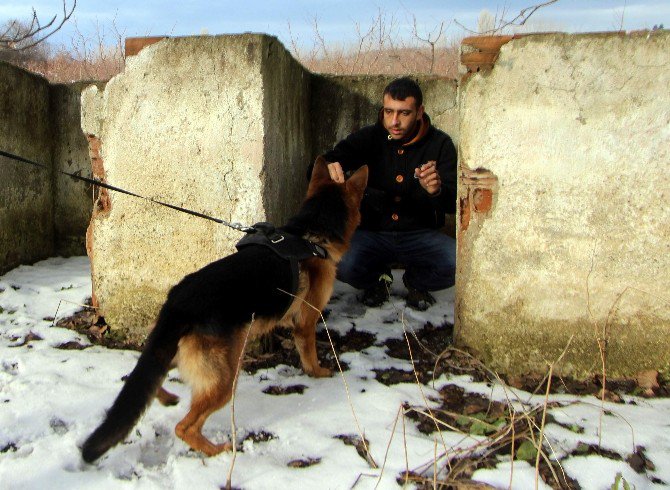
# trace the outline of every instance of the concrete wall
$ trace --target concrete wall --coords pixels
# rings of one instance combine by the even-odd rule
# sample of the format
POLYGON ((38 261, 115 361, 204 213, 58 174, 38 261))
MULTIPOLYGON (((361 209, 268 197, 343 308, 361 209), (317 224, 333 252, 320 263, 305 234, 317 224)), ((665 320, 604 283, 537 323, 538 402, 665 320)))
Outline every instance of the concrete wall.
MULTIPOLYGON (((21 264, 33 262, 53 255, 54 247, 53 222, 53 195, 51 170, 18 163, 0 156, 0 274, 21 264)), ((0 61, 0 148, 38 162, 51 163, 51 132, 49 116, 49 86, 45 79, 0 61)))
MULTIPOLYGON (((84 176, 89 176, 91 172, 91 163, 88 152, 88 143, 82 130, 80 121, 81 105, 81 91, 92 82, 80 82, 72 84, 58 84, 50 86, 50 112, 52 131, 52 160, 55 170, 71 173, 79 172, 84 176)), ((93 201, 93 191, 92 186, 62 175, 54 174, 54 240, 55 254, 65 256, 85 254, 85 233, 91 217, 93 201)), ((98 87, 104 87, 104 83, 97 82, 98 87)))
POLYGON ((460 163, 461 167, 456 325, 457 340, 478 352, 492 368, 511 373, 546 370, 547 363, 555 361, 569 344, 558 371, 579 376, 601 371, 599 341, 605 348, 608 376, 620 376, 668 366, 670 358, 670 155, 670 32, 632 34, 532 35, 504 44, 492 72, 472 75, 461 88, 460 163))
POLYGON ((0 168, 0 274, 21 264, 30 263, 55 255, 80 255, 85 253, 84 237, 91 213, 91 200, 89 187, 58 174, 56 170, 90 174, 90 163, 86 141, 80 127, 80 92, 87 83, 64 85, 51 85, 43 78, 11 65, 0 62, 0 149, 48 165, 46 169, 23 164, 1 157, 0 168))
MULTIPOLYGON (((148 196, 228 220, 248 224, 268 220, 281 224, 298 206, 307 184, 295 174, 304 175, 307 162, 309 77, 273 37, 249 34, 233 36, 212 36, 164 39, 128 59, 124 72, 109 81, 103 93, 93 87, 83 93, 82 126, 91 141, 95 172, 115 185, 148 196)), ((88 235, 95 297, 106 320, 135 338, 142 337, 165 297, 167 290, 186 274, 231 252, 242 234, 229 228, 116 193, 102 193, 88 235)))
POLYGON ((305 176, 306 167, 310 159, 310 74, 298 63, 292 57, 279 41, 273 38, 266 38, 267 42, 262 45, 263 52, 257 53, 258 57, 265 57, 262 67, 262 77, 263 96, 262 105, 264 153, 261 174, 261 181, 263 185, 262 208, 266 220, 271 223, 280 224, 295 213, 306 191, 307 183, 305 176))
MULTIPOLYGON (((569 346, 557 372, 582 376, 600 370, 602 349, 611 376, 667 367, 669 356, 670 184, 669 179, 670 107, 669 36, 667 32, 631 34, 531 35, 505 43, 492 71, 470 75, 462 84, 456 105, 456 82, 433 77, 419 79, 433 123, 460 142, 460 161, 456 333, 458 342, 477 352, 492 368, 508 373, 542 371, 569 346)), ((281 223, 295 210, 305 190, 305 165, 351 131, 376 120, 382 90, 391 77, 339 77, 308 74, 275 39, 262 34, 166 39, 129 58, 126 70, 104 87, 92 87, 83 93, 82 122, 95 175, 135 192, 245 224, 263 220, 281 223)), ((0 147, 53 166, 48 172, 3 160, 0 166, 0 271, 57 253, 79 253, 92 190, 55 174, 55 168, 87 174, 86 144, 78 127, 79 86, 49 86, 44 79, 0 63, 0 147)), ((110 324, 141 337, 169 287, 187 273, 230 252, 240 233, 139 200, 101 190, 95 198, 95 214, 87 233, 94 278, 94 297, 110 324)))

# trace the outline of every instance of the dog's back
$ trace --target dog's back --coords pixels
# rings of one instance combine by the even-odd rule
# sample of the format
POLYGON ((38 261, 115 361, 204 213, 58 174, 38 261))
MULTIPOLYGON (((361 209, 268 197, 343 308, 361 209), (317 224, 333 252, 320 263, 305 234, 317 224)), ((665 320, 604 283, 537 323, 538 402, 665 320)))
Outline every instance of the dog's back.
POLYGON ((196 330, 205 329, 207 333, 224 335, 229 329, 241 327, 250 321, 252 314, 266 318, 280 318, 292 301, 291 297, 281 291, 290 291, 291 287, 290 263, 263 247, 247 247, 234 254, 209 264, 195 273, 188 275, 170 291, 166 304, 186 317, 196 330))

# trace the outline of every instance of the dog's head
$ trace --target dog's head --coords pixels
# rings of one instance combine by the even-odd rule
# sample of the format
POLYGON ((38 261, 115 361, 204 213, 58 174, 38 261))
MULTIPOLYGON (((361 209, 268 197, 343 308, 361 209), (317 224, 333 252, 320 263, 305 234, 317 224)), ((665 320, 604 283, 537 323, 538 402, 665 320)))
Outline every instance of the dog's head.
POLYGON ((348 212, 347 223, 351 229, 344 233, 347 242, 360 222, 360 204, 364 194, 367 185, 368 173, 368 169, 367 165, 360 168, 341 185, 331 180, 327 167, 327 163, 322 156, 319 156, 315 162, 307 193, 308 200, 318 194, 324 192, 324 189, 341 189, 342 196, 348 212))
POLYGON ((330 252, 331 257, 337 261, 348 247, 349 242, 361 219, 360 210, 360 204, 367 184, 368 172, 367 166, 362 167, 343 183, 337 183, 331 180, 325 160, 321 156, 315 162, 305 201, 297 215, 289 221, 288 226, 297 230, 324 244, 334 247, 330 252))

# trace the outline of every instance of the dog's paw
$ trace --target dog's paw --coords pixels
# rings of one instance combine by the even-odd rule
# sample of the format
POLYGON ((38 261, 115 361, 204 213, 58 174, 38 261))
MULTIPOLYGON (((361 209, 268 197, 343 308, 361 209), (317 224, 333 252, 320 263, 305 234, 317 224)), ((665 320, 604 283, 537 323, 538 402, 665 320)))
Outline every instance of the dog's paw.
POLYGON ((178 396, 168 391, 161 387, 157 392, 156 396, 160 403, 165 406, 173 406, 177 404, 180 400, 178 396))
POLYGON ((227 443, 213 445, 210 447, 203 448, 202 450, 206 455, 210 457, 215 456, 223 452, 231 452, 233 448, 232 443, 226 442, 227 443))
POLYGON ((306 371, 306 375, 307 374, 312 377, 319 378, 328 377, 332 377, 333 373, 331 369, 326 368, 319 366, 316 367, 316 368, 306 371))

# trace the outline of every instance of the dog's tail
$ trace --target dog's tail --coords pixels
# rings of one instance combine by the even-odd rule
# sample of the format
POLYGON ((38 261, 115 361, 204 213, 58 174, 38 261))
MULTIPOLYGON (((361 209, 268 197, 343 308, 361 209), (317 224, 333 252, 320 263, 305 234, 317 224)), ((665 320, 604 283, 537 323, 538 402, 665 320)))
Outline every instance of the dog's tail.
POLYGON ((175 323, 165 311, 161 311, 158 321, 148 338, 144 349, 133 371, 129 374, 123 387, 102 423, 88 438, 82 446, 82 457, 87 462, 93 462, 111 448, 123 440, 130 432, 154 397, 170 367, 172 361, 176 354, 179 340, 185 333, 184 327, 175 323))

